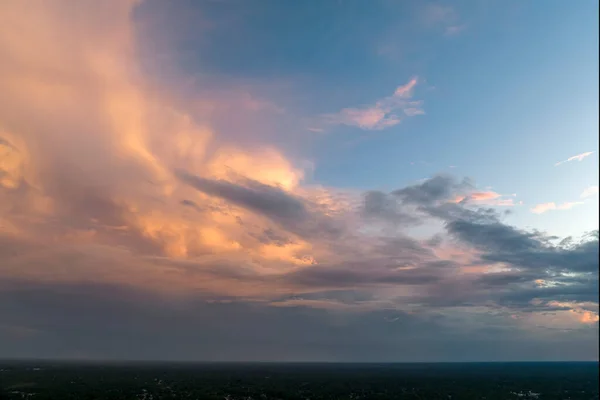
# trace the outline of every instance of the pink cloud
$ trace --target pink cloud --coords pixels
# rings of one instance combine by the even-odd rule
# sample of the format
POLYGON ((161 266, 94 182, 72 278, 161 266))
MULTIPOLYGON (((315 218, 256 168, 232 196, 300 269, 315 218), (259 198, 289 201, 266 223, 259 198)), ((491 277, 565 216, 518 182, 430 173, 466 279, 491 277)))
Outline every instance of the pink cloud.
POLYGON ((409 98, 412 96, 412 92, 414 88, 417 84, 417 78, 413 78, 406 84, 398 87, 394 93, 394 96, 399 97, 405 97, 409 98))
POLYGON ((376 106, 375 107, 363 109, 354 109, 356 108, 343 109, 339 115, 341 118, 342 123, 359 127, 363 129, 375 130, 393 126, 400 123, 400 119, 394 115, 387 115, 386 111, 376 106))
POLYGON ((514 197, 514 195, 503 195, 493 191, 485 191, 473 192, 468 194, 462 195, 457 195, 451 202, 458 203, 465 201, 470 202, 474 202, 478 204, 483 204, 493 206, 514 206, 518 204, 522 204, 522 202, 516 203, 513 198, 506 198, 509 197, 514 197))
POLYGON ((536 204, 530 211, 536 214, 541 214, 553 210, 567 210, 572 208, 578 205, 583 204, 583 202, 565 202, 561 204, 557 204, 553 202, 546 203, 536 204))
POLYGON ((491 191, 488 191, 484 192, 476 192, 471 194, 470 196, 473 200, 477 201, 481 201, 495 199, 501 196, 501 195, 495 192, 491 191))
MULTIPOLYGON (((399 124, 402 120, 401 114, 407 117, 411 117, 424 114, 421 101, 415 101, 411 100, 415 86, 419 83, 416 77, 405 84, 396 88, 393 95, 378 100, 375 104, 361 107, 344 108, 339 112, 335 114, 329 114, 324 116, 326 123, 333 125, 344 125, 357 127, 366 130, 379 130, 391 127, 399 124)), ((314 131, 321 128, 313 128, 309 130, 314 131)))
POLYGON ((496 201, 495 201, 494 205, 501 206, 510 206, 523 205, 523 201, 518 201, 520 202, 515 203, 514 199, 500 199, 496 201))

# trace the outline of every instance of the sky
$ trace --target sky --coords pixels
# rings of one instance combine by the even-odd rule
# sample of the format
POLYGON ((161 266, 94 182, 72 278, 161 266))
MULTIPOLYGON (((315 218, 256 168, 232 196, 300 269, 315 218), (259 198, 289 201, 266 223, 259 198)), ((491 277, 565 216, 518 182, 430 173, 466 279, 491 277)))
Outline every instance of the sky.
POLYGON ((26 2, 0 1, 0 241, 0 358, 103 360, 393 362, 598 360, 599 309, 598 304, 598 1, 476 1, 308 0, 300 2, 272 0, 103 0, 35 0, 26 2))

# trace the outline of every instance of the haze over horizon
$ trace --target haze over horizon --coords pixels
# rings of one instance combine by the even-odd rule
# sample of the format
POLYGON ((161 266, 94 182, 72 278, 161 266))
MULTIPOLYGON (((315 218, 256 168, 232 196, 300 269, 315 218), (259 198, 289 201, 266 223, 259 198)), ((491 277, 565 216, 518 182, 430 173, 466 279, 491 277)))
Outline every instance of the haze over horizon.
POLYGON ((102 0, 0 1, 0 354, 0 358, 99 360, 376 362, 547 361, 598 360, 598 208, 598 1, 504 1, 274 0, 102 0))

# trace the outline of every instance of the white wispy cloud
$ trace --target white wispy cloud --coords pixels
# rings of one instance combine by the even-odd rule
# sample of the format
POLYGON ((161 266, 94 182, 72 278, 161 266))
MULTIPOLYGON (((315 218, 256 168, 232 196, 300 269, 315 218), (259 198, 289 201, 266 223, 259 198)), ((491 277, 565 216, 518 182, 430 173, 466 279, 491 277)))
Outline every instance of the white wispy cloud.
POLYGON ((453 7, 445 5, 435 4, 429 4, 423 9, 423 13, 422 15, 425 26, 429 28, 440 28, 444 29, 444 36, 451 36, 459 34, 467 28, 466 24, 461 23, 459 15, 453 7))
POLYGON ((598 195, 599 189, 599 187, 597 186, 590 186, 584 190, 581 194, 580 197, 583 198, 592 197, 590 196, 598 195))
POLYGON ((458 35, 466 29, 466 25, 462 24, 464 25, 454 25, 446 27, 445 31, 445 35, 448 36, 458 35))
POLYGON ((442 24, 449 24, 456 21, 459 17, 453 7, 437 4, 428 4, 423 11, 423 16, 425 24, 429 26, 434 26, 442 24))
POLYGON ((596 152, 592 151, 590 152, 586 152, 567 158, 567 159, 556 163, 555 166, 558 166, 564 163, 574 161, 580 161, 596 152))

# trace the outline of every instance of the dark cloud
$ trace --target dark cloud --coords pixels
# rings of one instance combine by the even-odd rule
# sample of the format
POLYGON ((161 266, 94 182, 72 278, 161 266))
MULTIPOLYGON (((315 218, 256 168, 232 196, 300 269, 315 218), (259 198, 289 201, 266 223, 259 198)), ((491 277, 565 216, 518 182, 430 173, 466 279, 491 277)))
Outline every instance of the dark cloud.
POLYGON ((449 233, 455 236, 461 240, 479 249, 490 251, 505 252, 539 251, 545 247, 544 237, 537 233, 525 232, 504 224, 499 221, 485 222, 482 223, 469 221, 464 219, 460 219, 447 222, 446 227, 449 233))
POLYGON ((293 300, 320 300, 340 302, 344 304, 353 305, 369 301, 375 300, 375 297, 372 292, 366 290, 346 289, 335 289, 333 290, 324 290, 304 292, 301 291, 290 296, 283 296, 280 298, 274 300, 274 302, 283 302, 293 300))
POLYGON ((303 220, 308 218, 308 212, 302 200, 286 193, 280 188, 263 184, 259 182, 248 179, 244 181, 244 186, 232 183, 222 180, 213 180, 192 175, 180 170, 175 172, 179 179, 200 191, 204 193, 222 198, 234 204, 277 220, 303 220))
POLYGON ((598 274, 598 241, 593 241, 589 243, 573 249, 566 249, 555 246, 550 246, 537 250, 532 250, 516 251, 512 253, 509 251, 486 253, 482 255, 482 259, 490 262, 499 262, 506 263, 519 268, 525 268, 543 270, 551 270, 556 272, 577 273, 589 273, 598 274))
POLYGON ((421 220, 413 215, 403 210, 398 203, 398 201, 394 196, 378 191, 369 191, 364 195, 362 211, 363 215, 367 218, 375 218, 395 224, 413 224, 417 223, 421 220))
POLYGON ((429 240, 426 241, 427 245, 433 248, 440 246, 443 243, 444 239, 442 235, 438 233, 438 234, 433 235, 429 240))
POLYGON ((495 209, 487 207, 483 207, 469 208, 467 203, 460 203, 447 202, 439 204, 419 206, 419 210, 434 218, 449 222, 459 220, 465 220, 474 223, 488 223, 497 221, 499 217, 499 213, 495 209))
POLYGON ((485 286, 489 287, 506 286, 510 284, 532 282, 539 278, 539 274, 529 274, 518 271, 509 271, 511 272, 491 273, 485 274, 480 276, 477 280, 477 282, 485 286))
POLYGON ((200 191, 209 195, 219 197, 226 201, 264 216, 279 224, 288 230, 303 237, 320 236, 335 236, 341 234, 342 226, 323 214, 318 212, 309 202, 286 192, 279 187, 267 185, 251 179, 240 179, 240 183, 233 183, 222 180, 214 180, 192 175, 179 169, 176 174, 180 180, 200 191))
POLYGON ((311 267, 299 269, 285 276, 285 280, 291 284, 309 287, 345 288, 352 287, 359 289, 373 285, 430 285, 444 279, 459 267, 454 261, 439 259, 431 249, 425 246, 416 239, 398 234, 394 237, 376 237, 369 243, 356 244, 357 252, 347 254, 346 261, 336 264, 320 263, 311 267))
POLYGON ((263 230, 260 234, 252 235, 257 238, 261 243, 266 244, 273 244, 277 246, 284 246, 293 243, 293 240, 285 235, 270 228, 268 228, 263 230))
POLYGON ((599 257, 598 234, 595 232, 583 238, 580 242, 564 241, 556 245, 551 242, 555 238, 536 231, 528 232, 502 223, 497 217, 484 210, 480 213, 470 211, 462 214, 458 219, 446 221, 446 228, 449 233, 463 242, 482 251, 481 259, 487 263, 499 262, 508 264, 518 268, 535 269, 540 273, 550 270, 557 272, 588 273, 598 273, 598 261, 599 257))
POLYGON ((492 208, 472 207, 465 203, 441 202, 459 194, 461 190, 473 187, 471 182, 464 180, 460 183, 448 176, 436 176, 420 184, 392 192, 405 202, 417 205, 419 209, 432 217, 438 218, 445 222, 445 226, 448 233, 463 242, 483 252, 482 259, 489 262, 502 262, 523 268, 554 269, 565 272, 598 272, 598 231, 591 232, 577 242, 570 237, 562 240, 559 244, 552 244, 558 238, 536 231, 526 231, 506 224, 501 221, 501 214, 492 208))
MULTIPOLYGON (((461 185, 438 180, 438 188, 447 182, 449 190, 425 190, 426 196, 410 190, 401 195, 387 195, 387 200, 396 199, 398 213, 417 208, 422 215, 442 221, 448 234, 467 249, 474 249, 475 265, 504 263, 510 270, 484 274, 465 274, 457 261, 438 258, 432 248, 440 245, 441 236, 421 241, 396 232, 383 237, 353 235, 317 242, 340 260, 333 263, 326 259, 316 264, 264 274, 253 265, 256 260, 219 258, 218 254, 199 253, 188 259, 174 259, 158 255, 144 256, 117 247, 45 245, 0 235, 0 272, 6 276, 28 276, 16 273, 22 270, 51 282, 44 283, 7 278, 0 281, 0 355, 7 357, 62 357, 187 360, 426 361, 455 360, 583 359, 597 353, 598 324, 573 322, 567 329, 544 329, 529 325, 525 330, 512 319, 511 314, 576 313, 586 309, 597 313, 598 275, 598 232, 579 240, 557 241, 539 232, 528 232, 505 224, 494 210, 443 201, 452 198, 461 185), (177 289, 187 281, 196 283, 193 290, 186 286, 176 295, 162 293, 171 285, 177 289), (89 282, 128 282, 132 285, 97 284, 89 282), (161 279, 160 289, 145 283, 161 279)), ((277 188, 252 181, 233 183, 183 176, 183 180, 195 188, 230 203, 255 211, 275 222, 274 227, 244 225, 258 242, 281 245, 293 242, 293 234, 318 235, 318 227, 333 223, 309 204, 277 188)), ((118 240, 133 249, 130 236, 118 240)))
POLYGON ((191 200, 183 199, 180 203, 185 206, 192 208, 199 212, 203 212, 205 210, 201 207, 195 202, 191 200))
POLYGON ((389 262, 399 266, 416 266, 422 263, 436 258, 433 252, 428 248, 424 246, 416 240, 407 236, 402 236, 398 234, 394 237, 379 237, 377 242, 373 247, 370 252, 389 261, 389 262))
MULTIPOLYGON (((421 300, 427 303, 441 305, 474 305, 489 301, 519 310, 540 310, 548 306, 544 303, 532 306, 534 299, 597 303, 599 258, 598 231, 591 232, 578 241, 568 237, 556 244, 558 238, 536 231, 526 231, 506 224, 501 220, 502 215, 493 208, 477 207, 465 202, 456 203, 451 200, 465 191, 474 189, 473 183, 466 179, 460 182, 449 176, 436 176, 424 182, 391 192, 401 200, 401 204, 414 206, 426 215, 443 221, 448 234, 467 246, 478 250, 479 265, 503 263, 509 267, 510 271, 480 275, 476 280, 442 280, 434 286, 435 293, 430 293, 421 300), (547 282, 538 285, 536 281, 547 282)), ((402 208, 395 204, 395 212, 403 212, 402 208)), ((433 265, 441 262, 431 261, 428 265, 433 265)))
POLYGON ((4 282, 0 289, 0 354, 7 357, 167 360, 256 361, 411 361, 591 359, 597 354, 597 330, 554 331, 541 335, 537 332, 522 332, 494 323, 465 331, 466 327, 440 315, 413 315, 397 310, 383 310, 335 315, 328 311, 301 306, 283 307, 268 306, 262 303, 210 301, 203 297, 167 298, 126 287, 94 284, 82 285, 38 284, 23 282, 4 282))
POLYGON ((552 286, 538 287, 531 285, 523 287, 514 287, 499 293, 492 293, 492 296, 496 296, 499 304, 526 311, 539 310, 548 307, 543 304, 537 305, 531 303, 536 299, 540 299, 545 302, 552 301, 570 302, 583 303, 588 302, 598 304, 598 278, 588 278, 587 281, 574 282, 570 281, 555 282, 552 286))
POLYGON ((296 285, 304 285, 310 287, 358 287, 371 284, 408 285, 420 285, 427 284, 439 281, 441 278, 440 274, 427 268, 405 269, 397 269, 390 266, 380 265, 373 263, 347 263, 342 265, 336 266, 319 265, 314 267, 303 268, 286 276, 287 281, 296 285))
POLYGON ((396 196, 400 198, 404 203, 413 204, 417 204, 423 206, 431 205, 439 201, 448 200, 454 195, 461 191, 472 187, 471 183, 467 180, 458 183, 452 176, 446 175, 437 175, 417 185, 410 186, 391 192, 396 196))

